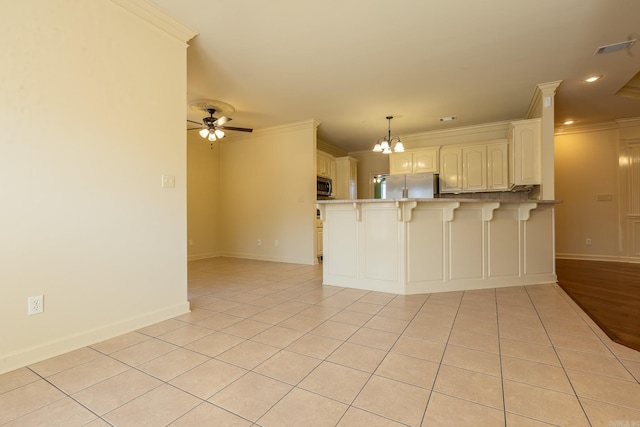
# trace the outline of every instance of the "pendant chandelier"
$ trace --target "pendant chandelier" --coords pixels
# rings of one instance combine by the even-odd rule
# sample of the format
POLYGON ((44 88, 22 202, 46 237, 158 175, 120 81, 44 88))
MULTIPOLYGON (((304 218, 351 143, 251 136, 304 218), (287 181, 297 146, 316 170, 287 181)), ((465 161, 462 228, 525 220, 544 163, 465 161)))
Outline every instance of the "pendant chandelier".
POLYGON ((391 137, 390 121, 393 119, 393 116, 388 116, 385 118, 389 121, 388 128, 388 134, 376 143, 373 149, 374 152, 380 152, 384 154, 389 154, 393 152, 404 152, 404 146, 401 140, 398 136, 391 137))

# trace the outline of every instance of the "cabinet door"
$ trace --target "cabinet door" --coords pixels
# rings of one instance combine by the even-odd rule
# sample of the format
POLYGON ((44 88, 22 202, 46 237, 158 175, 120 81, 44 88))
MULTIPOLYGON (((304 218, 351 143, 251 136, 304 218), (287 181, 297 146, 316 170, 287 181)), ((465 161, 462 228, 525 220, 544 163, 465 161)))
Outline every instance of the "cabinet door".
POLYGON ((349 199, 352 200, 357 199, 357 160, 352 160, 349 164, 349 199))
POLYGON ((333 182, 334 186, 334 198, 341 199, 349 200, 357 198, 357 160, 350 157, 340 157, 335 159, 336 169, 335 178, 333 182))
POLYGON ((440 149, 440 191, 444 193, 457 192, 462 191, 462 149, 458 148, 451 149, 440 149))
POLYGON ((508 142, 492 144, 487 146, 487 190, 503 190, 509 188, 509 171, 508 142))
POLYGON ((476 147, 467 147, 463 148, 463 189, 467 191, 481 191, 487 189, 486 176, 487 176, 486 153, 486 146, 478 146, 476 147))
POLYGON ((333 179, 333 169, 336 167, 332 165, 333 161, 333 157, 326 153, 321 151, 317 151, 316 155, 317 161, 317 175, 333 179))
POLYGON ((413 165, 413 157, 411 152, 405 152, 401 153, 392 153, 389 155, 390 167, 390 174, 407 174, 412 173, 413 165))
POLYGON ((316 257, 321 257, 323 254, 323 228, 321 227, 317 227, 316 230, 317 235, 316 238, 316 257))
POLYGON ((438 155, 439 148, 428 148, 424 149, 417 150, 413 152, 413 173, 438 173, 439 168, 438 155))
POLYGON ((514 146, 514 180, 516 185, 535 185, 541 183, 541 124, 539 119, 533 119, 514 123, 512 129, 512 138, 514 146))

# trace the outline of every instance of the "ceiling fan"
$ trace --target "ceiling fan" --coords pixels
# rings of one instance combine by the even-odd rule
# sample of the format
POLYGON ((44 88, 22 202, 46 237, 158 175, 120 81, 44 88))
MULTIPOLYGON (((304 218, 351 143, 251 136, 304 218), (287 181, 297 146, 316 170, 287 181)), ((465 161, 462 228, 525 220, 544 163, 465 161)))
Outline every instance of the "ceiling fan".
POLYGON ((210 117, 204 117, 201 123, 189 120, 187 122, 199 125, 199 127, 189 128, 186 130, 199 130, 199 134, 204 138, 212 142, 223 138, 226 130, 245 132, 252 132, 254 129, 228 126, 224 125, 233 119, 226 116, 232 114, 236 109, 232 106, 224 102, 215 100, 197 100, 190 104, 190 108, 195 111, 208 113, 210 117), (217 113, 225 114, 218 118, 213 115, 217 113))

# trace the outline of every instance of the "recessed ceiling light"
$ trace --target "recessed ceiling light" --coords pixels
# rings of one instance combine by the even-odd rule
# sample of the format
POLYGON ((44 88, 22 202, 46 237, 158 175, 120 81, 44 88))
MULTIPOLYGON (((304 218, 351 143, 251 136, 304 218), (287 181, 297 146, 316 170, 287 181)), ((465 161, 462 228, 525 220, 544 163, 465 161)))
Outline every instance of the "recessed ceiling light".
POLYGON ((567 120, 562 123, 565 125, 571 125, 575 123, 575 121, 571 119, 567 120))
POLYGON ((601 79, 602 77, 602 75, 593 75, 595 76, 591 76, 585 79, 584 78, 584 82, 591 83, 595 82, 601 79))

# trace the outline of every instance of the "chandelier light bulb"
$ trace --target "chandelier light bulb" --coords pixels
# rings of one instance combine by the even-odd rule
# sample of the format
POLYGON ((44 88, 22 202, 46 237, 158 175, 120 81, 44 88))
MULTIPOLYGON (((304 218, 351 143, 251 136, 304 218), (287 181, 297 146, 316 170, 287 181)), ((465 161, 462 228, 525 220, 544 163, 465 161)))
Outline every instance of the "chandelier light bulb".
POLYGON ((380 152, 384 154, 388 154, 392 153, 392 151, 396 152, 400 153, 405 151, 405 147, 400 138, 401 137, 396 136, 392 137, 390 123, 394 116, 387 116, 386 118, 388 121, 388 133, 380 140, 375 145, 373 149, 374 152, 380 152), (393 150, 391 148, 393 145, 393 150))

